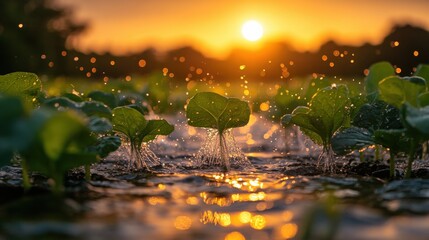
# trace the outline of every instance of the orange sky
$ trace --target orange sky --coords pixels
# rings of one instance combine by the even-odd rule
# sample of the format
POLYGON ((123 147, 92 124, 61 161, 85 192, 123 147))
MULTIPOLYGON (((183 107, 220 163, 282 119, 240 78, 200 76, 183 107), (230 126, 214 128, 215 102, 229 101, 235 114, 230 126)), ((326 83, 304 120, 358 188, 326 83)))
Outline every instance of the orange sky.
POLYGON ((80 50, 109 51, 116 53, 134 52, 151 46, 164 50, 184 45, 192 45, 210 56, 224 57, 233 46, 253 45, 258 43, 250 43, 243 39, 240 30, 241 26, 246 20, 253 19, 260 21, 264 27, 264 36, 262 40, 280 40, 291 41, 296 48, 302 50, 315 50, 325 39, 332 38, 342 43, 359 44, 365 41, 376 43, 387 33, 394 22, 412 22, 429 29, 429 0, 359 0, 354 1, 344 0, 305 0, 301 1, 283 0, 250 0, 246 1, 218 0, 212 1, 190 0, 128 0, 124 1, 116 0, 56 0, 60 5, 73 7, 76 17, 89 23, 89 29, 77 39, 76 45, 80 50))

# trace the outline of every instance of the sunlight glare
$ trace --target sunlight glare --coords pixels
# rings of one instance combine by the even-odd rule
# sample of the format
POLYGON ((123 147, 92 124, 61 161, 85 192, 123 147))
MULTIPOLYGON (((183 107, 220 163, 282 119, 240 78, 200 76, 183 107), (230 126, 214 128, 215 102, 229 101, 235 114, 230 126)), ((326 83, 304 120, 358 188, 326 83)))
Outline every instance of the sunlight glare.
POLYGON ((263 28, 261 24, 257 21, 253 20, 248 20, 250 21, 246 21, 243 25, 241 31, 244 38, 249 41, 256 41, 260 39, 262 37, 263 33, 263 28))

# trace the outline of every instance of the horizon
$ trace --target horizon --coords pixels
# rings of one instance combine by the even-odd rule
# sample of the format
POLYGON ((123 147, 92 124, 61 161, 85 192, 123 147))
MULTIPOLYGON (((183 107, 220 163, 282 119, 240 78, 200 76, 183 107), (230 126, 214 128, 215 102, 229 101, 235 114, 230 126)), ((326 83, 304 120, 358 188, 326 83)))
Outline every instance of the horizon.
POLYGON ((341 3, 336 0, 327 1, 322 4, 318 4, 311 1, 304 3, 287 2, 278 0, 267 3, 262 3, 255 1, 238 1, 228 4, 223 0, 212 2, 196 3, 190 0, 178 2, 167 0, 152 2, 144 2, 133 0, 121 5, 113 1, 109 2, 103 1, 102 6, 100 1, 64 0, 58 0, 54 3, 60 6, 70 7, 75 19, 80 22, 86 22, 89 26, 87 30, 72 41, 71 47, 84 52, 107 53, 118 55, 125 55, 139 52, 149 48, 153 48, 161 52, 188 46, 198 50, 206 56, 219 59, 225 58, 233 49, 240 48, 257 49, 268 43, 277 42, 289 44, 298 51, 317 51, 321 45, 331 40, 339 44, 354 46, 359 46, 367 43, 374 44, 380 43, 394 26, 409 24, 429 30, 429 19, 423 15, 428 4, 421 0, 416 0, 405 2, 397 0, 393 1, 384 0, 375 2, 366 1, 341 3), (261 23, 264 29, 264 34, 260 41, 250 42, 245 40, 240 33, 240 27, 245 21, 255 19, 261 23), (218 10, 222 12, 222 18, 218 17, 218 10), (173 20, 175 25, 171 28, 173 20), (366 11, 365 15, 360 14, 366 11))

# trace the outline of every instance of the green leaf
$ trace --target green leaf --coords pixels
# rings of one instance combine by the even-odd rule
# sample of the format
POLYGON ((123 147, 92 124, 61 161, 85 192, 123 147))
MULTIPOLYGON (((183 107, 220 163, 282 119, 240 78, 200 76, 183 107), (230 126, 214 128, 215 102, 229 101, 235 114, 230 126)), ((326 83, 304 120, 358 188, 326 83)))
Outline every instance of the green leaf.
POLYGON ((414 106, 417 106, 417 96, 425 91, 426 91, 426 81, 419 77, 400 78, 400 77, 395 76, 393 77, 389 77, 384 79, 379 83, 380 97, 382 100, 400 109, 403 104, 407 102, 414 106))
POLYGON ((46 99, 43 103, 43 105, 48 107, 55 108, 65 108, 78 110, 79 109, 78 104, 74 101, 66 97, 51 97, 53 98, 46 99))
POLYGON ((90 100, 95 101, 102 102, 106 105, 112 109, 118 106, 118 101, 116 97, 113 93, 111 93, 100 91, 96 90, 98 91, 93 91, 91 92, 87 95, 90 100))
POLYGON ((323 139, 322 141, 321 134, 317 126, 314 126, 312 120, 311 121, 312 117, 313 116, 309 115, 310 109, 310 108, 303 106, 298 106, 293 110, 291 114, 287 114, 282 117, 281 120, 283 126, 286 127, 290 126, 290 125, 294 124, 300 127, 301 131, 303 131, 305 135, 306 135, 314 142, 321 145, 323 144, 323 139))
POLYGON ((28 140, 22 146, 19 151, 26 161, 30 171, 37 171, 55 180, 57 185, 62 183, 62 177, 65 172, 73 168, 95 162, 97 158, 96 154, 87 152, 87 148, 96 141, 91 135, 89 130, 86 126, 85 119, 73 111, 65 111, 61 112, 53 111, 48 111, 44 109, 39 109, 32 114, 28 122, 22 130, 21 137, 28 140))
POLYGON ((144 142, 148 142, 155 139, 157 135, 168 135, 174 131, 174 126, 169 124, 166 120, 149 120, 147 125, 142 134, 144 136, 142 140, 144 142))
POLYGON ((318 129, 321 134, 319 135, 324 139, 329 140, 332 136, 340 127, 345 126, 350 123, 350 108, 351 102, 348 94, 348 90, 347 86, 343 85, 339 85, 335 87, 329 87, 322 89, 315 94, 312 98, 309 104, 310 110, 311 108, 310 114, 312 117, 312 122, 314 126, 318 129))
POLYGON ((123 134, 130 140, 131 144, 135 144, 140 145, 144 142, 147 142, 156 138, 157 135, 168 135, 174 130, 174 126, 170 125, 166 120, 151 120, 147 121, 142 114, 138 111, 132 108, 128 107, 118 107, 113 110, 113 117, 112 121, 113 125, 113 130, 123 134))
POLYGON ((427 64, 421 64, 417 66, 416 71, 414 75, 414 76, 418 76, 423 78, 427 81, 429 81, 429 65, 427 64))
POLYGON ((112 112, 108 106, 101 102, 93 101, 89 101, 75 102, 72 100, 65 97, 54 97, 44 101, 42 105, 58 109, 71 109, 79 111, 85 114, 86 116, 91 117, 96 116, 101 118, 112 119, 112 112))
POLYGON ((332 147, 333 151, 337 154, 344 155, 349 153, 355 150, 360 150, 364 148, 375 144, 373 134, 369 131, 367 129, 355 127, 350 127, 334 135, 332 139, 332 147))
POLYGON ((380 129, 396 129, 403 128, 400 118, 400 111, 396 108, 382 101, 377 100, 371 103, 364 104, 359 110, 352 122, 354 126, 367 129, 373 132, 374 131, 380 129))
POLYGON ((379 62, 374 64, 370 66, 368 75, 367 76, 365 80, 365 88, 366 94, 369 100, 369 101, 373 101, 378 98, 378 96, 379 82, 385 78, 390 76, 394 76, 395 75, 395 71, 392 65, 388 62, 382 61, 384 62, 379 62))
POLYGON ((112 124, 111 123, 108 119, 104 118, 95 117, 91 117, 89 120, 88 126, 91 131, 99 134, 106 133, 110 132, 113 128, 112 124))
POLYGON ((248 123, 250 115, 250 109, 247 102, 234 98, 227 98, 215 93, 209 92, 200 92, 190 99, 190 100, 186 110, 186 115, 188 119, 188 124, 195 127, 215 128, 222 134, 225 129, 234 128, 244 126, 248 123))
MULTIPOLYGON (((73 112, 58 112, 51 117, 44 125, 40 133, 40 139, 44 148, 44 151, 51 161, 57 161, 61 156, 65 152, 78 152, 83 149, 75 148, 72 141, 82 136, 82 132, 85 132, 89 137, 89 130, 85 126, 85 121, 79 116, 73 112)), ((80 141, 77 145, 81 145, 80 141)), ((84 139, 79 139, 81 142, 84 139)))
POLYGON ((127 107, 118 107, 112 110, 113 115, 112 120, 113 130, 123 134, 129 139, 131 143, 138 143, 142 133, 146 127, 148 123, 142 114, 138 111, 134 109, 127 107))
POLYGON ((406 128, 410 136, 424 140, 429 140, 429 106, 421 108, 417 108, 407 103, 403 105, 402 112, 403 121, 406 128))
POLYGON ((83 102, 83 99, 78 95, 71 93, 65 93, 61 94, 61 96, 69 99, 77 103, 82 102, 83 102))
POLYGON ((299 126, 301 130, 315 142, 326 146, 330 144, 333 134, 340 128, 348 125, 350 121, 350 108, 351 102, 348 93, 348 88, 344 85, 339 85, 337 86, 329 87, 319 90, 312 98, 309 104, 309 107, 297 107, 293 112, 282 117, 282 124, 285 126, 292 124, 299 126))
POLYGON ((33 73, 23 72, 15 72, 4 75, 0 75, 0 93, 11 96, 17 96, 23 99, 24 103, 30 106, 33 105, 35 101, 40 94, 42 90, 42 85, 40 80, 37 75, 33 73))
POLYGON ((102 103, 103 102, 91 101, 85 101, 78 104, 78 106, 79 110, 86 114, 88 117, 95 116, 102 118, 111 119, 112 117, 112 112, 109 107, 102 103))
POLYGON ((377 144, 381 145, 386 148, 389 148, 392 153, 396 154, 400 152, 408 153, 410 144, 410 139, 411 138, 407 137, 405 129, 381 129, 374 132, 374 139, 377 144))
POLYGON ((420 94, 417 97, 417 103, 418 107, 422 107, 429 106, 429 92, 424 92, 420 94))
POLYGON ((104 136, 106 137, 101 137, 97 139, 96 143, 88 148, 89 152, 93 152, 97 154, 102 158, 103 158, 107 157, 109 153, 113 152, 119 148, 121 144, 121 139, 117 136, 104 136))

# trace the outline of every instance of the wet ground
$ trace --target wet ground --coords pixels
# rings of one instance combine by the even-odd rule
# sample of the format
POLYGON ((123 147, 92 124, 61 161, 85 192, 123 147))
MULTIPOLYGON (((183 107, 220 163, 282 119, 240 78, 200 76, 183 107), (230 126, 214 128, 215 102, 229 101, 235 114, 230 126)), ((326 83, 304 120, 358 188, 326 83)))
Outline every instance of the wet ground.
MULTIPOLYGON (((65 196, 56 197, 49 193, 47 180, 39 175, 33 174, 34 187, 25 194, 21 187, 20 167, 0 168, 0 239, 196 239, 247 240, 283 239, 427 239, 429 235, 429 181, 426 161, 416 161, 413 173, 416 179, 408 180, 390 180, 386 178, 387 165, 383 162, 361 162, 354 156, 337 160, 336 173, 325 173, 316 166, 317 150, 304 145, 304 154, 287 154, 277 146, 279 136, 274 134, 269 145, 258 144, 258 139, 253 136, 254 145, 248 144, 243 148, 253 167, 235 169, 227 173, 211 169, 194 168, 193 155, 187 153, 195 150, 192 144, 188 146, 189 151, 177 151, 186 148, 186 142, 181 145, 180 140, 165 139, 154 147, 165 165, 152 168, 154 172, 129 171, 121 154, 114 154, 92 167, 92 180, 86 183, 82 169, 68 173, 65 196)), ((237 141, 242 143, 248 140, 241 135, 237 132, 237 141)), ((260 131, 269 131, 272 127, 265 128, 259 127, 260 131)), ((404 163, 399 161, 399 170, 404 163)))

